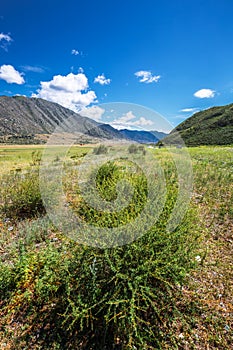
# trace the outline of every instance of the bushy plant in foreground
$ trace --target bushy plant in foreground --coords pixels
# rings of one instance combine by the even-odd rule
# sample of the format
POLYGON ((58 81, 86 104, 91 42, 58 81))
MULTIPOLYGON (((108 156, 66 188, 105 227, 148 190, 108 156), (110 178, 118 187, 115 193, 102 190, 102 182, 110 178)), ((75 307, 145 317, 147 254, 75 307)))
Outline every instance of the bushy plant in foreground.
MULTIPOLYGON (((26 243, 31 240, 19 241, 19 258, 14 258, 11 264, 1 263, 0 291, 2 300, 1 316, 4 323, 12 319, 24 320, 24 331, 19 331, 19 340, 25 349, 31 349, 35 343, 43 349, 122 349, 159 349, 162 339, 166 338, 166 329, 172 321, 175 309, 175 301, 186 275, 195 263, 194 255, 197 243, 197 231, 193 219, 194 215, 190 211, 180 226, 173 232, 166 231, 166 225, 177 195, 177 190, 170 172, 174 174, 174 168, 168 167, 168 178, 171 182, 168 186, 168 196, 162 213, 158 222, 148 232, 135 242, 116 248, 97 249, 80 245, 63 237, 40 246, 36 249, 26 243)), ((100 193, 108 199, 115 198, 116 180, 121 177, 122 168, 117 169, 116 165, 109 163, 96 175, 100 193)), ((139 213, 145 202, 147 188, 145 180, 140 172, 128 178, 136 189, 128 214, 131 219, 139 213), (139 206, 134 208, 133 204, 139 206)), ((30 198, 37 198, 37 182, 32 181, 31 176, 18 182, 18 187, 11 190, 12 198, 21 198, 23 203, 33 203, 23 190, 28 189, 30 198)), ((90 208, 82 205, 82 215, 91 221, 90 208)), ((104 225, 103 217, 95 215, 96 224, 104 225)), ((12 208, 18 216, 17 208, 10 203, 5 208, 12 208)), ((115 225, 117 218, 110 219, 110 225, 115 225)), ((13 203, 22 203, 14 199, 13 203)))
MULTIPOLYGON (((75 212, 89 223, 96 226, 112 227, 116 227, 120 225, 124 225, 137 217, 143 209, 147 199, 147 181, 145 176, 137 166, 133 173, 126 169, 132 164, 127 160, 122 160, 117 163, 112 162, 108 162, 102 166, 100 168, 96 175, 95 182, 98 193, 103 200, 110 201, 115 201, 119 194, 119 188, 117 188, 117 184, 121 183, 122 187, 121 190, 127 202, 128 196, 130 199, 128 205, 123 205, 120 203, 118 208, 113 212, 97 210, 91 206, 84 200, 80 199, 78 206, 72 206, 75 212), (129 189, 129 185, 133 188, 132 198, 130 198, 129 189), (126 180, 126 182, 122 181, 126 180)), ((92 191, 92 188, 88 185, 86 189, 86 194, 92 191)))
POLYGON ((23 317, 29 320, 28 330, 25 334, 26 339, 32 339, 34 334, 39 331, 41 341, 45 341, 47 348, 55 341, 62 345, 64 349, 69 348, 69 343, 74 347, 82 349, 105 349, 113 349, 115 344, 120 343, 122 348, 146 348, 157 349, 162 336, 162 331, 164 324, 172 320, 178 290, 177 286, 182 284, 185 276, 194 263, 193 251, 194 237, 190 237, 190 224, 188 220, 175 232, 169 234, 161 227, 154 228, 148 233, 133 244, 113 249, 94 249, 67 242, 57 247, 52 243, 37 252, 25 247, 21 247, 19 259, 11 266, 2 265, 0 283, 1 295, 9 300, 5 307, 15 318, 23 317))

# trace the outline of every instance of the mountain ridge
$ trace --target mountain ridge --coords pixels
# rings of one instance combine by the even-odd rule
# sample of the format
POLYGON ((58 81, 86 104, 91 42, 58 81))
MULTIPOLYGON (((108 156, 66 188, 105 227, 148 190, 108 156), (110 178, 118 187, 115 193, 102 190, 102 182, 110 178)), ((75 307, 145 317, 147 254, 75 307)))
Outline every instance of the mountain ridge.
POLYGON ((51 102, 38 98, 29 98, 21 96, 8 97, 6 96, 0 96, 0 136, 10 135, 16 138, 27 138, 31 135, 36 135, 45 134, 50 135, 60 123, 65 123, 71 118, 76 120, 78 126, 79 132, 86 136, 87 140, 89 137, 112 138, 120 138, 117 132, 111 126, 107 131, 105 127, 99 128, 99 124, 90 118, 84 117, 56 103, 51 102))
POLYGON ((183 140, 187 146, 214 145, 226 145, 233 144, 233 103, 226 105, 222 106, 218 106, 212 107, 202 111, 197 112, 174 128, 167 137, 165 137, 163 141, 167 144, 180 144, 180 136, 183 140))
POLYGON ((44 143, 48 137, 52 134, 58 125, 63 124, 65 129, 68 130, 69 126, 65 124, 71 119, 76 122, 72 124, 72 132, 74 127, 80 134, 79 142, 86 143, 94 143, 103 140, 125 140, 146 143, 151 142, 155 143, 165 134, 154 131, 150 132, 142 131, 128 131, 127 135, 108 124, 99 123, 87 117, 82 116, 75 112, 56 103, 38 98, 30 98, 22 96, 0 96, 0 142, 9 143, 44 143), (135 135, 132 137, 129 135, 135 135))
POLYGON ((155 131, 151 130, 153 131, 135 130, 122 129, 118 131, 123 135, 123 136, 132 140, 132 141, 144 143, 157 143, 159 139, 160 140, 163 139, 167 134, 163 132, 155 131))

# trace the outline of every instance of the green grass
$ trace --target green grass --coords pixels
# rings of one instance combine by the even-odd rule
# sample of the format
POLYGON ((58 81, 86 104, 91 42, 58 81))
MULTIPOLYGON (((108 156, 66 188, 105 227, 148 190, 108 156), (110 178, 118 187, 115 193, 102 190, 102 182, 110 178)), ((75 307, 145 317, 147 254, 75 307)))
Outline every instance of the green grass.
MULTIPOLYGON (((35 148, 10 148, 3 170, 2 178, 7 179, 1 187, 0 286, 0 315, 2 322, 0 330, 0 344, 3 349, 174 349, 230 349, 233 341, 232 330, 232 252, 233 212, 231 206, 233 195, 232 149, 228 147, 210 147, 190 148, 194 174, 194 192, 188 211, 182 223, 172 233, 166 232, 166 225, 177 196, 177 176, 174 164, 166 149, 152 151, 164 170, 167 183, 167 195, 164 209, 157 223, 144 235, 133 243, 116 248, 93 248, 76 243, 68 238, 43 214, 37 176, 38 153, 31 154, 35 148), (22 171, 9 172, 20 164, 22 171)), ((96 179, 99 192, 103 199, 109 200, 117 198, 116 185, 124 174, 136 189, 129 206, 117 215, 101 215, 86 205, 74 183, 76 174, 74 168, 89 149, 73 147, 66 158, 64 189, 71 207, 88 221, 100 226, 113 227, 123 220, 131 220, 139 214, 145 203, 147 191, 146 180, 140 171, 132 175, 124 171, 127 161, 109 162, 99 169, 96 179)))
MULTIPOLYGON (((44 145, 28 145, 24 146, 20 145, 16 146, 12 146, 0 145, 0 168, 1 166, 0 176, 4 173, 8 173, 11 171, 17 171, 18 168, 22 170, 26 168, 30 165, 31 166, 35 165, 35 161, 37 164, 43 151, 45 147, 44 145)), ((73 146, 69 151, 69 157, 77 157, 90 151, 91 147, 79 147, 73 146)), ((53 156, 53 150, 51 150, 51 156, 53 156)), ((58 150, 57 146, 53 147, 58 150)))

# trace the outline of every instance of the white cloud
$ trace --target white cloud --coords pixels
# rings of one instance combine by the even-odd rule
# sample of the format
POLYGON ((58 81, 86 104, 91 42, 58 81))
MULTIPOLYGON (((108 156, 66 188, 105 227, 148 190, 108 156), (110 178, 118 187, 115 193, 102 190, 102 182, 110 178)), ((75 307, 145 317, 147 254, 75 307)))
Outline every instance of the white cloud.
POLYGON ((132 124, 136 126, 142 126, 140 127, 145 126, 149 126, 153 125, 153 121, 150 120, 143 117, 140 117, 139 120, 136 121, 132 124))
POLYGON ((107 79, 103 73, 102 75, 98 75, 94 80, 94 83, 99 83, 101 85, 109 85, 111 81, 111 79, 107 79))
POLYGON ((138 80, 143 83, 151 83, 155 82, 157 83, 161 77, 160 75, 154 75, 149 71, 145 71, 141 70, 141 71, 136 72, 135 75, 137 78, 141 78, 138 80))
POLYGON ((194 94, 195 97, 200 98, 213 98, 215 95, 216 91, 215 91, 211 89, 201 89, 197 91, 194 94))
POLYGON ((6 40, 8 42, 12 41, 12 37, 11 39, 10 35, 6 34, 0 33, 0 42, 2 40, 6 40))
POLYGON ((28 65, 20 67, 25 71, 29 72, 42 73, 44 72, 44 69, 43 68, 38 66, 33 66, 28 65))
POLYGON ((58 75, 53 77, 53 79, 49 82, 41 82, 42 86, 46 86, 58 91, 73 92, 85 90, 88 88, 88 80, 84 73, 76 74, 71 73, 66 76, 58 75))
POLYGON ((71 51, 71 54, 76 56, 80 54, 80 52, 78 50, 74 49, 71 51))
POLYGON ((199 111, 199 108, 183 108, 185 109, 181 109, 180 112, 188 113, 195 112, 199 111))
POLYGON ((76 112, 78 112, 83 108, 91 104, 92 103, 97 102, 96 95, 94 91, 87 91, 88 87, 88 80, 84 73, 80 73, 76 74, 70 73, 65 76, 60 75, 54 76, 51 81, 44 82, 40 82, 41 88, 37 92, 37 94, 33 94, 32 97, 39 97, 59 104, 76 112))
POLYGON ((0 68, 0 79, 4 80, 8 83, 15 83, 20 85, 25 83, 23 76, 22 78, 22 73, 20 73, 16 70, 15 69, 12 65, 2 65, 0 68))
POLYGON ((0 39, 1 45, 0 45, 2 49, 5 49, 3 50, 7 51, 8 45, 9 45, 12 40, 13 42, 13 40, 9 34, 0 33, 0 39))
POLYGON ((153 121, 150 120, 143 117, 138 118, 140 119, 135 120, 137 117, 131 112, 133 111, 130 111, 128 112, 119 118, 113 120, 113 122, 110 122, 110 125, 117 129, 122 129, 126 128, 130 129, 133 128, 151 126, 154 124, 153 121))
POLYGON ((104 109, 98 106, 93 106, 91 107, 82 109, 82 112, 81 110, 80 115, 93 119, 97 121, 100 121, 105 111, 104 109))
POLYGON ((133 111, 130 111, 128 112, 119 118, 114 120, 115 121, 119 121, 121 123, 127 123, 131 120, 136 118, 136 116, 131 112, 133 111))

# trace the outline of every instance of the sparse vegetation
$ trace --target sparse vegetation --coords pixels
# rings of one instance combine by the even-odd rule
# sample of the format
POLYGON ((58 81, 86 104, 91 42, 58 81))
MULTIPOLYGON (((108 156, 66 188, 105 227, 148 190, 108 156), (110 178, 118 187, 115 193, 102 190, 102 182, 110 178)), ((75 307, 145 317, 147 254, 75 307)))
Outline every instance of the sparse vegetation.
MULTIPOLYGON (((177 176, 174 165, 166 149, 153 150, 165 173, 167 190, 167 197, 164 209, 158 221, 146 234, 131 244, 116 248, 101 249, 84 246, 69 239, 50 222, 43 210, 38 185, 37 160, 29 167, 33 154, 26 150, 27 156, 21 151, 21 158, 16 157, 12 148, 8 169, 12 169, 11 158, 14 163, 12 172, 4 170, 2 175, 1 198, 0 247, 1 251, 0 266, 0 317, 2 322, 0 340, 1 348, 12 349, 178 349, 230 349, 232 344, 232 258, 232 226, 233 212, 231 206, 233 199, 232 174, 232 151, 231 147, 219 148, 190 148, 194 172, 194 193, 190 207, 183 221, 174 232, 168 233, 165 228, 177 195, 177 176)), ((85 204, 73 183, 75 179, 71 164, 76 165, 83 155, 83 148, 74 147, 67 156, 68 165, 66 170, 67 182, 65 188, 72 210, 81 211, 86 220, 95 221, 96 225, 112 227, 123 220, 129 220, 139 213, 146 200, 147 188, 146 180, 140 171, 131 175, 123 170, 128 160, 107 163, 100 168, 96 178, 98 191, 104 200, 115 200, 117 196, 116 183, 125 175, 135 189, 134 197, 124 212, 114 216, 102 215, 85 204)), ((143 153, 143 148, 136 150, 143 153)))

